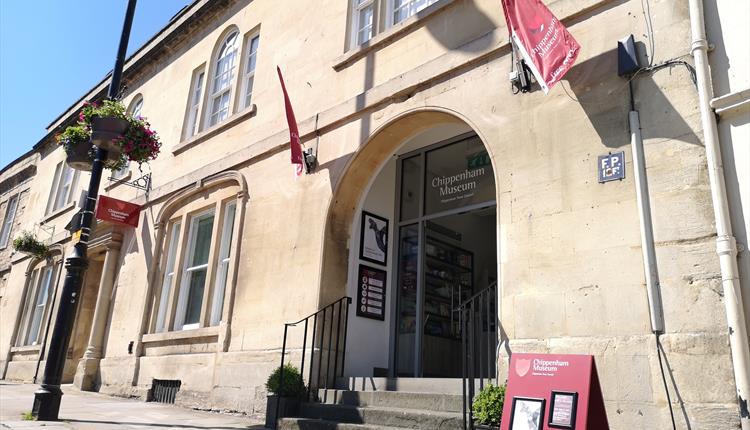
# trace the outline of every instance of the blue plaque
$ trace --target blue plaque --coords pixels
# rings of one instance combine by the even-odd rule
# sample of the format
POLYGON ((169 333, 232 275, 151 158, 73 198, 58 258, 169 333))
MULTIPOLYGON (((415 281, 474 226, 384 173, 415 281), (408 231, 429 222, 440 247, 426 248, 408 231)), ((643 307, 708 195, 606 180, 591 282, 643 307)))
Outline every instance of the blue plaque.
POLYGON ((598 157, 598 181, 602 183, 615 180, 621 180, 625 178, 625 174, 624 151, 615 153, 611 153, 604 155, 598 157))

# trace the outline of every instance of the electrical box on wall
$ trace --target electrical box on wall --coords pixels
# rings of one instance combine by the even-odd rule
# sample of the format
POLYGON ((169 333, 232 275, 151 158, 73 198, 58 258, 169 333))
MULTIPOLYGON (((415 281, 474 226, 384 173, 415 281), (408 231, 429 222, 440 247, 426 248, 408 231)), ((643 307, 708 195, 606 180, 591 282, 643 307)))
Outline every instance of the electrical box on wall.
POLYGON ((634 38, 632 34, 627 37, 618 41, 618 45, 617 49, 618 55, 618 76, 630 75, 640 69, 634 38))

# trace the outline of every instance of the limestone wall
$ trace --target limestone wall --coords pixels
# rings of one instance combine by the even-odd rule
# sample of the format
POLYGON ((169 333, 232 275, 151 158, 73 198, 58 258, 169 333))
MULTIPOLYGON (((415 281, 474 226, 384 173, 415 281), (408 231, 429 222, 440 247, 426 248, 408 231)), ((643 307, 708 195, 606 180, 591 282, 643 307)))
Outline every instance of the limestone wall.
MULTIPOLYGON (((512 351, 595 354, 612 428, 666 428, 669 416, 648 314, 627 122, 630 105, 627 81, 616 76, 616 41, 632 33, 646 44, 641 4, 636 1, 557 0, 549 5, 583 47, 575 68, 549 93, 512 94, 506 77, 511 68, 504 18, 496 0, 444 0, 440 10, 358 57, 346 52, 346 1, 302 2, 290 9, 270 0, 229 2, 187 29, 183 37, 130 71, 126 105, 139 93, 145 99, 142 112, 163 137, 163 154, 142 172, 152 172, 153 189, 148 195, 126 186, 103 185, 102 193, 144 205, 139 227, 125 231, 100 370, 101 392, 144 397, 153 379, 182 379, 181 404, 262 414, 265 402, 264 380, 278 362, 284 322, 297 320, 344 294, 347 279, 349 235, 364 188, 401 142, 433 125, 465 123, 480 135, 492 159, 497 187, 502 329, 512 351), (153 318, 153 287, 163 274, 163 244, 155 220, 170 198, 227 169, 239 172, 247 184, 231 317, 220 326, 189 334, 157 334, 154 348, 142 343, 141 320, 153 318), (192 71, 209 61, 218 41, 232 25, 243 35, 261 29, 252 109, 237 111, 229 120, 190 139, 182 138, 192 71), (319 169, 294 180, 287 150, 288 138, 275 66, 281 65, 305 144, 318 144, 319 169), (619 150, 626 151, 626 179, 601 185, 596 180, 596 156, 619 150)), ((714 238, 713 219, 695 89, 683 67, 635 77, 632 86, 643 129, 666 326, 664 344, 672 400, 680 422, 688 420, 692 429, 729 428, 738 422, 714 238)), ((685 2, 668 0, 652 3, 657 61, 689 54, 689 22, 685 2)), ((54 164, 63 158, 60 149, 43 155, 29 198, 29 217, 42 220, 54 164)), ((45 221, 60 232, 69 213, 45 221)), ((290 345, 300 348, 302 338, 292 334, 290 345)), ((22 281, 14 269, 8 284, 22 281)), ((130 178, 142 175, 134 165, 130 178)), ((214 202, 207 191, 203 201, 214 202)))

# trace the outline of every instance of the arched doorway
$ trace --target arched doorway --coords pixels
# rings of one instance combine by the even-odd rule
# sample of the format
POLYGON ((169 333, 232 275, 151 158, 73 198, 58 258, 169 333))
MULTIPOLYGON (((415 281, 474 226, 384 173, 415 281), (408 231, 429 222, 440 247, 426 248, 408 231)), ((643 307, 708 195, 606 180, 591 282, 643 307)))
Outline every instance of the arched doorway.
POLYGON ((495 179, 491 156, 479 135, 468 123, 449 111, 423 110, 402 115, 377 131, 354 157, 338 185, 329 213, 323 263, 321 301, 326 303, 343 292, 336 285, 346 285, 345 293, 354 299, 348 320, 349 330, 345 373, 350 376, 433 377, 456 378, 461 376, 461 340, 457 309, 463 300, 497 281, 497 228, 495 179))

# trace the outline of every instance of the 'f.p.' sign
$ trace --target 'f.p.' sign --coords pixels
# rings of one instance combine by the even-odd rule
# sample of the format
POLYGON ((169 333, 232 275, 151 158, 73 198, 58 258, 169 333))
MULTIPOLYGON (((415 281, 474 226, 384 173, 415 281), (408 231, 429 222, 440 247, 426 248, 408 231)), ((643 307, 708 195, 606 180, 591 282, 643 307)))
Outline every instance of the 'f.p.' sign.
POLYGON ((614 180, 621 180, 625 178, 624 152, 617 152, 604 155, 598 157, 598 181, 602 183, 614 180))

